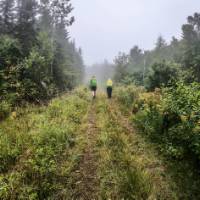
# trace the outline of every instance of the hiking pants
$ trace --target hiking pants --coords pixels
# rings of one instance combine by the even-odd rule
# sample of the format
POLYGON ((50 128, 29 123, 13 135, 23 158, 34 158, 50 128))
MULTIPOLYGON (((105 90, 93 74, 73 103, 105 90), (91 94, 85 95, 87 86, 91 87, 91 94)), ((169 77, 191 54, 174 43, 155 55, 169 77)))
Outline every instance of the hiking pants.
POLYGON ((107 87, 107 94, 108 98, 112 98, 112 87, 107 87))

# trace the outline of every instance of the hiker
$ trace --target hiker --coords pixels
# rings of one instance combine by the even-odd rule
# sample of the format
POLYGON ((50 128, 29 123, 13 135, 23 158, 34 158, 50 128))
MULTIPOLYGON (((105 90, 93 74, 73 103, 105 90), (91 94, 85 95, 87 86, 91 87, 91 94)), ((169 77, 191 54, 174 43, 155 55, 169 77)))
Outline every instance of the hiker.
POLYGON ((93 99, 97 98, 96 97, 97 83, 96 77, 94 76, 93 75, 90 81, 90 88, 92 92, 93 99))
POLYGON ((110 100, 112 97, 112 93, 113 83, 111 79, 109 78, 107 81, 107 85, 106 83, 107 89, 107 95, 110 100))

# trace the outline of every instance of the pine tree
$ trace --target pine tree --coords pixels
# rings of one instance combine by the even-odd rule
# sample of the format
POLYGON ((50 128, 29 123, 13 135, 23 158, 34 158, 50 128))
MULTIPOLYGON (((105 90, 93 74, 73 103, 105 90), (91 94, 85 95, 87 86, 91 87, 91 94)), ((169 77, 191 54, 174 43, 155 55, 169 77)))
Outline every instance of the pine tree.
POLYGON ((116 66, 115 70, 115 74, 114 78, 116 82, 122 82, 125 77, 126 77, 128 73, 127 69, 128 65, 129 58, 128 60, 128 55, 127 55, 124 53, 119 53, 119 54, 115 59, 114 61, 116 66))
POLYGON ((51 10, 51 5, 49 0, 41 0, 40 3, 40 14, 39 25, 41 30, 44 31, 45 31, 49 33, 52 31, 53 27, 53 18, 51 10))
POLYGON ((141 61, 142 57, 143 56, 142 51, 138 46, 134 46, 130 51, 130 60, 132 63, 133 64, 137 65, 141 61))
POLYGON ((17 37, 22 45, 22 50, 23 48, 24 55, 28 55, 28 54, 34 43, 36 43, 36 34, 37 36, 36 29, 36 18, 38 6, 36 0, 18 0, 18 13, 17 32, 17 37))
POLYGON ((14 13, 15 9, 15 1, 13 0, 2 0, 0 3, 0 33, 3 34, 8 34, 12 33, 14 27, 15 11, 14 13))
POLYGON ((200 38, 200 13, 195 13, 193 16, 189 16, 188 19, 188 23, 183 25, 182 27, 183 35, 184 48, 183 63, 184 68, 188 70, 192 70, 193 76, 195 77, 196 81, 200 82, 200 38))
POLYGON ((166 47, 167 44, 166 43, 165 39, 161 36, 159 36, 156 42, 156 50, 159 50, 165 47, 166 47))

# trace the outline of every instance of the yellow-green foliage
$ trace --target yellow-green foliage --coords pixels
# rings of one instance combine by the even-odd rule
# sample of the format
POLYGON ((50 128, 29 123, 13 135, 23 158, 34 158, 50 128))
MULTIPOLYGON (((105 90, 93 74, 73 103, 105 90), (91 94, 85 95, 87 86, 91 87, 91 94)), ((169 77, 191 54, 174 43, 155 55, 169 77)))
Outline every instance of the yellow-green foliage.
POLYGON ((51 101, 48 106, 36 107, 38 106, 29 106, 26 108, 19 108, 0 124, 0 173, 0 199, 45 199, 54 196, 54 199, 56 199, 55 195, 65 189, 66 191, 66 182, 60 181, 70 174, 70 169, 62 171, 60 170, 60 166, 63 160, 70 162, 74 162, 72 157, 70 155, 70 150, 76 146, 78 142, 77 137, 77 132, 80 127, 82 118, 86 114, 88 103, 86 99, 87 94, 83 95, 82 90, 74 91, 74 94, 66 95, 51 101))
POLYGON ((152 187, 149 178, 148 174, 143 171, 136 163, 134 160, 134 156, 131 155, 131 150, 129 146, 128 138, 124 132, 122 127, 118 123, 115 118, 116 118, 111 112, 107 103, 99 102, 98 107, 98 124, 100 128, 100 132, 98 144, 99 149, 100 153, 100 158, 99 175, 101 178, 100 189, 100 193, 101 199, 131 199, 135 200, 140 199, 148 199, 151 195, 151 191, 152 187))
POLYGON ((155 106, 159 109, 161 109, 161 98, 162 98, 161 94, 159 90, 155 91, 157 92, 140 92, 138 96, 139 97, 135 99, 133 105, 133 113, 137 113, 140 109, 144 109, 144 108, 148 109, 150 105, 151 106, 155 106))
POLYGON ((170 88, 168 88, 161 91, 157 89, 155 92, 148 93, 144 92, 139 93, 138 97, 133 102, 133 107, 129 105, 128 110, 133 109, 133 113, 131 116, 134 126, 138 128, 138 132, 146 136, 151 141, 153 146, 155 146, 159 153, 167 156, 166 162, 166 166, 170 166, 170 173, 175 181, 174 185, 177 191, 178 196, 173 198, 163 198, 166 199, 191 199, 191 195, 193 199, 199 199, 199 172, 196 163, 198 163, 200 159, 200 87, 199 83, 187 84, 180 82, 170 88))
MULTIPOLYGON (((140 91, 133 99, 131 92, 129 95, 129 99, 132 99, 132 104, 125 104, 129 110, 132 109, 134 116, 133 114, 132 118, 139 128, 152 139, 162 144, 161 150, 165 153, 176 158, 182 158, 187 154, 192 152, 194 159, 196 158, 200 159, 200 149, 199 151, 200 143, 200 114, 200 101, 199 84, 195 84, 186 85, 180 82, 175 85, 174 87, 162 90, 156 88, 155 92, 148 92, 140 91)), ((122 97, 116 96, 121 103, 122 97)), ((119 94, 124 95, 121 91, 119 94)), ((126 88, 122 90, 126 91, 126 88)), ((128 95, 126 92, 126 96, 128 95)))
POLYGON ((123 106, 124 109, 128 108, 129 111, 132 111, 130 110, 135 100, 138 99, 139 94, 142 92, 144 92, 144 88, 140 87, 132 86, 133 85, 129 86, 123 86, 117 87, 114 91, 114 95, 123 106))

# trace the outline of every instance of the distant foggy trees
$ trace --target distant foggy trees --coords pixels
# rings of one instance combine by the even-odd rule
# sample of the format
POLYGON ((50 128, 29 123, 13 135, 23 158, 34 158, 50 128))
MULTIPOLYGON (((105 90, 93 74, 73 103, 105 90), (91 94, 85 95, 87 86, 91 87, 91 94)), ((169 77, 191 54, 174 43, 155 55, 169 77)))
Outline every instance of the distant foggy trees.
MULTIPOLYGON (((142 51, 138 46, 134 46, 127 55, 124 54, 128 61, 124 64, 116 63, 116 68, 115 75, 116 81, 127 84, 133 83, 137 85, 145 85, 149 89, 154 89, 155 87, 159 87, 169 85, 170 81, 174 81, 180 79, 186 82, 191 82, 195 81, 200 82, 200 13, 196 13, 192 16, 189 16, 186 24, 182 25, 182 30, 183 34, 182 39, 179 40, 173 37, 169 45, 162 36, 159 36, 156 42, 154 49, 149 51, 142 51)), ((121 60, 121 56, 120 54, 116 60, 121 60)))
POLYGON ((32 101, 38 101, 50 98, 60 92, 72 89, 76 85, 82 80, 84 68, 81 50, 76 48, 75 42, 69 40, 68 26, 72 25, 74 21, 74 17, 70 15, 73 9, 70 0, 41 0, 40 2, 35 0, 0 0, 0 87, 1 99, 7 99, 12 103, 22 102, 23 100, 32 101))
POLYGON ((191 72, 191 74, 196 81, 200 82, 200 13, 195 13, 194 16, 189 16, 188 19, 188 23, 182 26, 183 34, 183 45, 184 49, 183 56, 183 61, 182 59, 183 67, 184 69, 191 72))
POLYGON ((115 81, 119 81, 119 82, 123 80, 123 78, 127 76, 128 74, 128 65, 129 59, 128 61, 129 57, 124 53, 119 53, 119 55, 115 58, 114 63, 115 61, 115 75, 114 77, 115 81))

